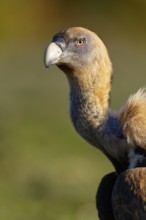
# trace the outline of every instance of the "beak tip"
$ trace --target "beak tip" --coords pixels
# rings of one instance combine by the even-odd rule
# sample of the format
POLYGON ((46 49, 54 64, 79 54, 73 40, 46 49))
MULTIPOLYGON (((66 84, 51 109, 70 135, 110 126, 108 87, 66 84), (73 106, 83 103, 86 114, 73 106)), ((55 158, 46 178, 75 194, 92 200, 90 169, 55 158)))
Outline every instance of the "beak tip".
POLYGON ((49 68, 50 67, 45 65, 45 69, 48 70, 49 68))
POLYGON ((49 66, 45 59, 44 60, 44 65, 47 70, 49 67, 49 66))

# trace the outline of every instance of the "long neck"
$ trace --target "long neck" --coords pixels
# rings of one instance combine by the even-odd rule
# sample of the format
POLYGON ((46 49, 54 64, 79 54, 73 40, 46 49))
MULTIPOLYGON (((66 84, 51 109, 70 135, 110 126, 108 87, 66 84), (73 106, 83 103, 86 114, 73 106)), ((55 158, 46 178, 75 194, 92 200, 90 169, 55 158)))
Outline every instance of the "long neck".
MULTIPOLYGON (((105 68, 101 68, 103 69, 99 69, 97 74, 93 69, 92 74, 88 74, 88 70, 84 70, 84 74, 82 73, 75 73, 71 76, 67 78, 69 78, 70 90, 70 108, 71 118, 74 125, 79 134, 90 142, 93 142, 92 139, 95 140, 94 134, 96 137, 95 130, 97 131, 100 126, 106 119, 108 110, 109 94, 111 86, 111 72, 107 71, 108 72, 104 72, 102 71, 107 69, 105 68)), ((98 69, 95 69, 96 72, 97 70, 98 69)))

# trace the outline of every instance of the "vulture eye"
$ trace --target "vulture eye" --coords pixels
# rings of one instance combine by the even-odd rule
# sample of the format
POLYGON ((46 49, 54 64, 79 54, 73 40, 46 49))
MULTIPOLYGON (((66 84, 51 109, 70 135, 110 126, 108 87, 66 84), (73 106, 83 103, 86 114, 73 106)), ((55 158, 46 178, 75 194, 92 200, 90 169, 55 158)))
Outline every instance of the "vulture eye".
POLYGON ((86 42, 85 38, 80 38, 82 39, 78 39, 77 38, 76 43, 78 46, 82 46, 85 45, 86 42))

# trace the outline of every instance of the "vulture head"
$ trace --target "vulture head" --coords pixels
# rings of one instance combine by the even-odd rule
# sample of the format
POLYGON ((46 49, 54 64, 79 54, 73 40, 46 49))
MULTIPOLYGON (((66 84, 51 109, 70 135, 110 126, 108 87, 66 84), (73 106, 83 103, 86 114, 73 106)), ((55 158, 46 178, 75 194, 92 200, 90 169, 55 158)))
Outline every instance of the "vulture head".
POLYGON ((89 73, 98 75, 97 72, 101 72, 104 67, 104 71, 107 71, 110 75, 111 71, 111 64, 106 48, 100 38, 94 33, 86 29, 79 27, 73 27, 62 31, 58 33, 53 37, 52 41, 46 49, 44 58, 45 66, 48 67, 52 64, 56 64, 59 67, 68 75, 76 77, 81 77, 78 75, 85 74, 89 74, 89 73))

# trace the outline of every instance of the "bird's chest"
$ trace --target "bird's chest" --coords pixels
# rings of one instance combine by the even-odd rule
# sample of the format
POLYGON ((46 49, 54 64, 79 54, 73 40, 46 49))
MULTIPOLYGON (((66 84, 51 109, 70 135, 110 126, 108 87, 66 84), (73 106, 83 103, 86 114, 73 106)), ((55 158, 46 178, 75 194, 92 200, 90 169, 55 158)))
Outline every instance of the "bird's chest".
POLYGON ((120 162, 120 161, 123 163, 128 163, 128 158, 129 150, 131 146, 128 144, 126 139, 124 135, 123 136, 123 131, 120 122, 116 113, 109 113, 109 114, 106 121, 103 124, 97 133, 98 139, 101 145, 110 156, 120 162))
POLYGON ((72 102, 70 111, 73 124, 79 134, 92 145, 98 148, 106 154, 119 161, 125 160, 127 164, 128 156, 129 146, 123 135, 122 131, 117 118, 109 115, 107 120, 102 118, 100 114, 100 110, 99 110, 95 107, 94 107, 93 103, 80 102, 80 100, 72 102))

